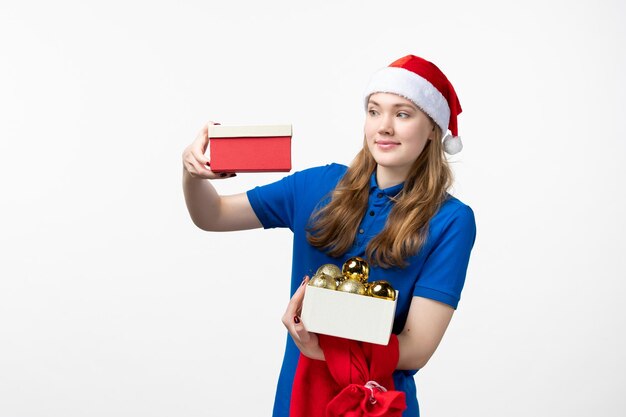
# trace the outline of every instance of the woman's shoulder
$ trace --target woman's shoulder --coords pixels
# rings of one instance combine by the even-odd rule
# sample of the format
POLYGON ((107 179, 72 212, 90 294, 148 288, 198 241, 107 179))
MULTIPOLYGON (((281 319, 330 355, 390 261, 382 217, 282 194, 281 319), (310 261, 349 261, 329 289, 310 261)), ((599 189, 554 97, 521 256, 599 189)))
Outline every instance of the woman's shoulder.
POLYGON ((318 185, 325 187, 329 185, 335 186, 347 171, 347 167, 344 165, 335 163, 331 163, 326 165, 312 167, 300 170, 294 173, 293 176, 296 181, 310 187, 314 187, 318 185))
POLYGON ((312 176, 343 176, 347 170, 347 166, 341 164, 335 163, 329 163, 329 164, 307 168, 304 169, 297 172, 297 174, 300 174, 312 176))
POLYGON ((453 212, 460 211, 461 213, 465 212, 466 213, 472 211, 472 208, 467 204, 456 197, 450 194, 446 194, 446 198, 444 200, 440 209, 440 211, 444 211, 453 212))
POLYGON ((464 228, 475 229, 475 217, 473 209, 467 204, 456 197, 455 197, 447 193, 446 197, 439 210, 431 220, 430 227, 441 231, 452 225, 458 225, 464 228))

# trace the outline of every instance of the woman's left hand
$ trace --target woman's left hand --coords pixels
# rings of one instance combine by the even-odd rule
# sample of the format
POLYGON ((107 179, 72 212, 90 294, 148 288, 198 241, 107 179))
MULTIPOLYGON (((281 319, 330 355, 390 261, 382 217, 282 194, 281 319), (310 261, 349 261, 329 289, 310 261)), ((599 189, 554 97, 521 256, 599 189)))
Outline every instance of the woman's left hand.
POLYGON ((309 332, 305 329, 300 317, 306 287, 309 281, 309 277, 307 275, 291 299, 283 316, 282 321, 301 353, 311 359, 320 360, 325 360, 324 354, 319 344, 319 340, 317 334, 309 332))

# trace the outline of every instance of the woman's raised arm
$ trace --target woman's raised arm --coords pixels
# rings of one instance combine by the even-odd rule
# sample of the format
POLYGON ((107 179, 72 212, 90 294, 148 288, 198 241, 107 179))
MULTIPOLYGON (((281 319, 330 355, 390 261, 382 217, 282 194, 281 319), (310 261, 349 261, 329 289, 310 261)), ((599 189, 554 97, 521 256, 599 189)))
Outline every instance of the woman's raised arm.
POLYGON ((245 193, 226 196, 220 196, 212 185, 210 180, 230 178, 236 174, 216 174, 209 169, 209 161, 204 154, 209 143, 208 134, 208 124, 198 134, 196 138, 184 151, 182 155, 183 165, 183 189, 187 208, 194 224, 205 231, 229 231, 250 229, 263 227, 253 210, 245 193))

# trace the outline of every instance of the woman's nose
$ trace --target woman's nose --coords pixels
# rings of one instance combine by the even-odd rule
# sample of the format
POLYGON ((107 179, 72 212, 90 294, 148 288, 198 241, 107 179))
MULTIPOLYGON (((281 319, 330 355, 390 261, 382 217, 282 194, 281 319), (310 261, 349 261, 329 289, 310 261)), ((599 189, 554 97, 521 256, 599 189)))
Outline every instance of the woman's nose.
POLYGON ((380 120, 380 124, 378 128, 378 132, 379 134, 383 134, 392 135, 393 133, 393 128, 392 117, 388 116, 389 115, 384 115, 380 120))

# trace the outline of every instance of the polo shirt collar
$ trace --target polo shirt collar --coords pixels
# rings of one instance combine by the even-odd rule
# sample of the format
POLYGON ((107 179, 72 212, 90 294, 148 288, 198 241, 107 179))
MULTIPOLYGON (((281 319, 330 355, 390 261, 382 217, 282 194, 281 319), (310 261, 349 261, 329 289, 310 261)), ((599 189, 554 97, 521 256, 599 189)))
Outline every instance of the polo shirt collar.
POLYGON ((395 197, 402 189, 404 185, 404 182, 381 190, 378 186, 376 178, 376 171, 374 171, 370 178, 370 194, 376 192, 380 192, 384 193, 387 197, 395 197))

